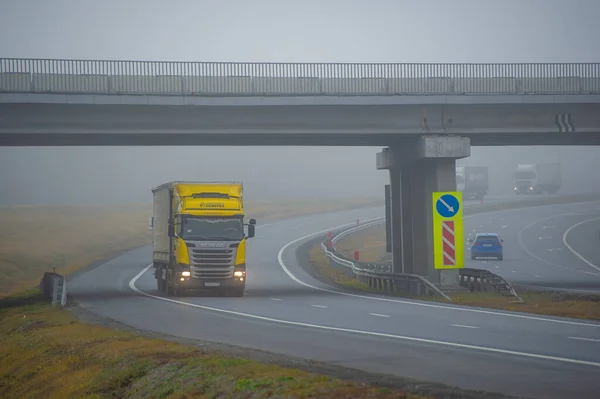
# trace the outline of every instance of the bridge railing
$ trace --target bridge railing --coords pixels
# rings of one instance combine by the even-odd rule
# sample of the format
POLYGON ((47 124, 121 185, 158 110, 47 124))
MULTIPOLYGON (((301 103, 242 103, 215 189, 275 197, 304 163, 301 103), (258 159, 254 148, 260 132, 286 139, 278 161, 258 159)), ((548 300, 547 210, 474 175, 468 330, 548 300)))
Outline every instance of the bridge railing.
POLYGON ((435 64, 303 63, 183 62, 159 61, 120 61, 0 58, 0 92, 19 93, 132 94, 201 96, 353 95, 437 95, 499 94, 600 94, 600 63, 537 64, 533 63, 511 64, 435 64))

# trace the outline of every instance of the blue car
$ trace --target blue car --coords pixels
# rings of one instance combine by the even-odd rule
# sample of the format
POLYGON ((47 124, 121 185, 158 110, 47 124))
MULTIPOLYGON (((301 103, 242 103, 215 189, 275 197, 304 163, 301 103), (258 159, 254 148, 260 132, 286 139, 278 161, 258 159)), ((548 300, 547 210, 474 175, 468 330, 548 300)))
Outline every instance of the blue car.
POLYGON ((487 258, 492 257, 503 261, 503 239, 500 239, 499 235, 495 233, 477 233, 474 240, 468 239, 471 244, 471 259, 474 260, 479 257, 487 258))

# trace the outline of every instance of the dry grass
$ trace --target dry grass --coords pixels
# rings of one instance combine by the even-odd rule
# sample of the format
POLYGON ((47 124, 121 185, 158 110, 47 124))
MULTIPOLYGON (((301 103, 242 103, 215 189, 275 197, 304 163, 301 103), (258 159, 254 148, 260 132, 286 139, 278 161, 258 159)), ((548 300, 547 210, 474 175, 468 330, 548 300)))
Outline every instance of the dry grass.
POLYGON ((55 398, 80 397, 93 398, 110 397, 155 398, 307 398, 424 399, 424 397, 358 383, 350 382, 291 369, 218 354, 207 353, 195 348, 165 341, 140 337, 132 333, 112 330, 75 321, 69 312, 61 311, 40 303, 36 296, 20 300, 20 306, 5 306, 8 299, 0 300, 0 397, 20 399, 39 397, 55 398))
MULTIPOLYGON (((147 225, 151 210, 151 204, 131 204, 118 206, 81 206, 77 207, 57 206, 38 207, 34 206, 6 207, 0 208, 0 298, 37 284, 44 271, 51 271, 54 267, 60 274, 67 274, 79 269, 95 261, 100 260, 120 251, 150 243, 151 237, 147 225)), ((380 204, 380 200, 366 199, 349 201, 247 202, 247 216, 256 218, 260 224, 267 221, 287 217, 380 204)))
POLYGON ((336 250, 349 259, 354 259, 354 251, 359 251, 359 259, 364 262, 380 262, 387 259, 389 255, 386 251, 385 224, 378 224, 373 226, 341 238, 336 244, 336 250))
MULTIPOLYGON (((562 293, 518 292, 519 296, 523 299, 525 303, 513 303, 514 298, 501 296, 490 293, 472 292, 456 293, 451 295, 452 301, 437 297, 404 297, 415 299, 439 302, 457 305, 481 307, 502 310, 539 314, 553 316, 595 320, 600 320, 600 295, 589 295, 585 296, 562 293)), ((372 293, 381 293, 355 278, 331 266, 329 258, 324 254, 319 245, 315 245, 310 252, 310 263, 315 270, 323 280, 352 289, 372 293)), ((394 296, 404 296, 400 293, 387 293, 394 296)))
POLYGON ((44 271, 51 271, 53 267, 60 273, 67 274, 97 260, 119 251, 148 243, 151 238, 147 227, 151 206, 145 205, 134 205, 107 207, 94 206, 78 207, 28 207, 0 208, 0 295, 4 296, 11 292, 19 291, 26 287, 37 284, 44 271))

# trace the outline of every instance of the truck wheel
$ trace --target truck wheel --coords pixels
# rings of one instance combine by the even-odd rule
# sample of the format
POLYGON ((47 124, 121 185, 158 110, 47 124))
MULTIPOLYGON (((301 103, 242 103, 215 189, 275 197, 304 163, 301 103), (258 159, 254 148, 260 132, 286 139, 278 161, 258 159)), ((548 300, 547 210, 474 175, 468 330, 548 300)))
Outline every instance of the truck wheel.
POLYGON ((227 296, 234 297, 243 297, 244 292, 244 288, 243 287, 241 288, 233 288, 228 290, 227 292, 227 296))
POLYGON ((167 295, 176 297, 180 296, 180 294, 176 287, 172 284, 167 283, 166 286, 167 295))
POLYGON ((157 283, 157 287, 158 291, 164 293, 166 290, 166 282, 167 281, 162 278, 162 271, 163 271, 162 267, 157 267, 157 269, 155 275, 157 283))

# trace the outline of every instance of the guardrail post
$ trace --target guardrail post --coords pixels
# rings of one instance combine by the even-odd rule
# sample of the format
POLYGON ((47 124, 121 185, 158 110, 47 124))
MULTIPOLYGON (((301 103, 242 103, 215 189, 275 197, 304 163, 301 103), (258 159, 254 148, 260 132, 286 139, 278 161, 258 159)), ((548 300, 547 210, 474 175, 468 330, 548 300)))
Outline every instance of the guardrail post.
POLYGON ((416 283, 416 290, 417 296, 422 296, 423 294, 423 289, 422 291, 423 287, 422 284, 418 283, 416 283))

